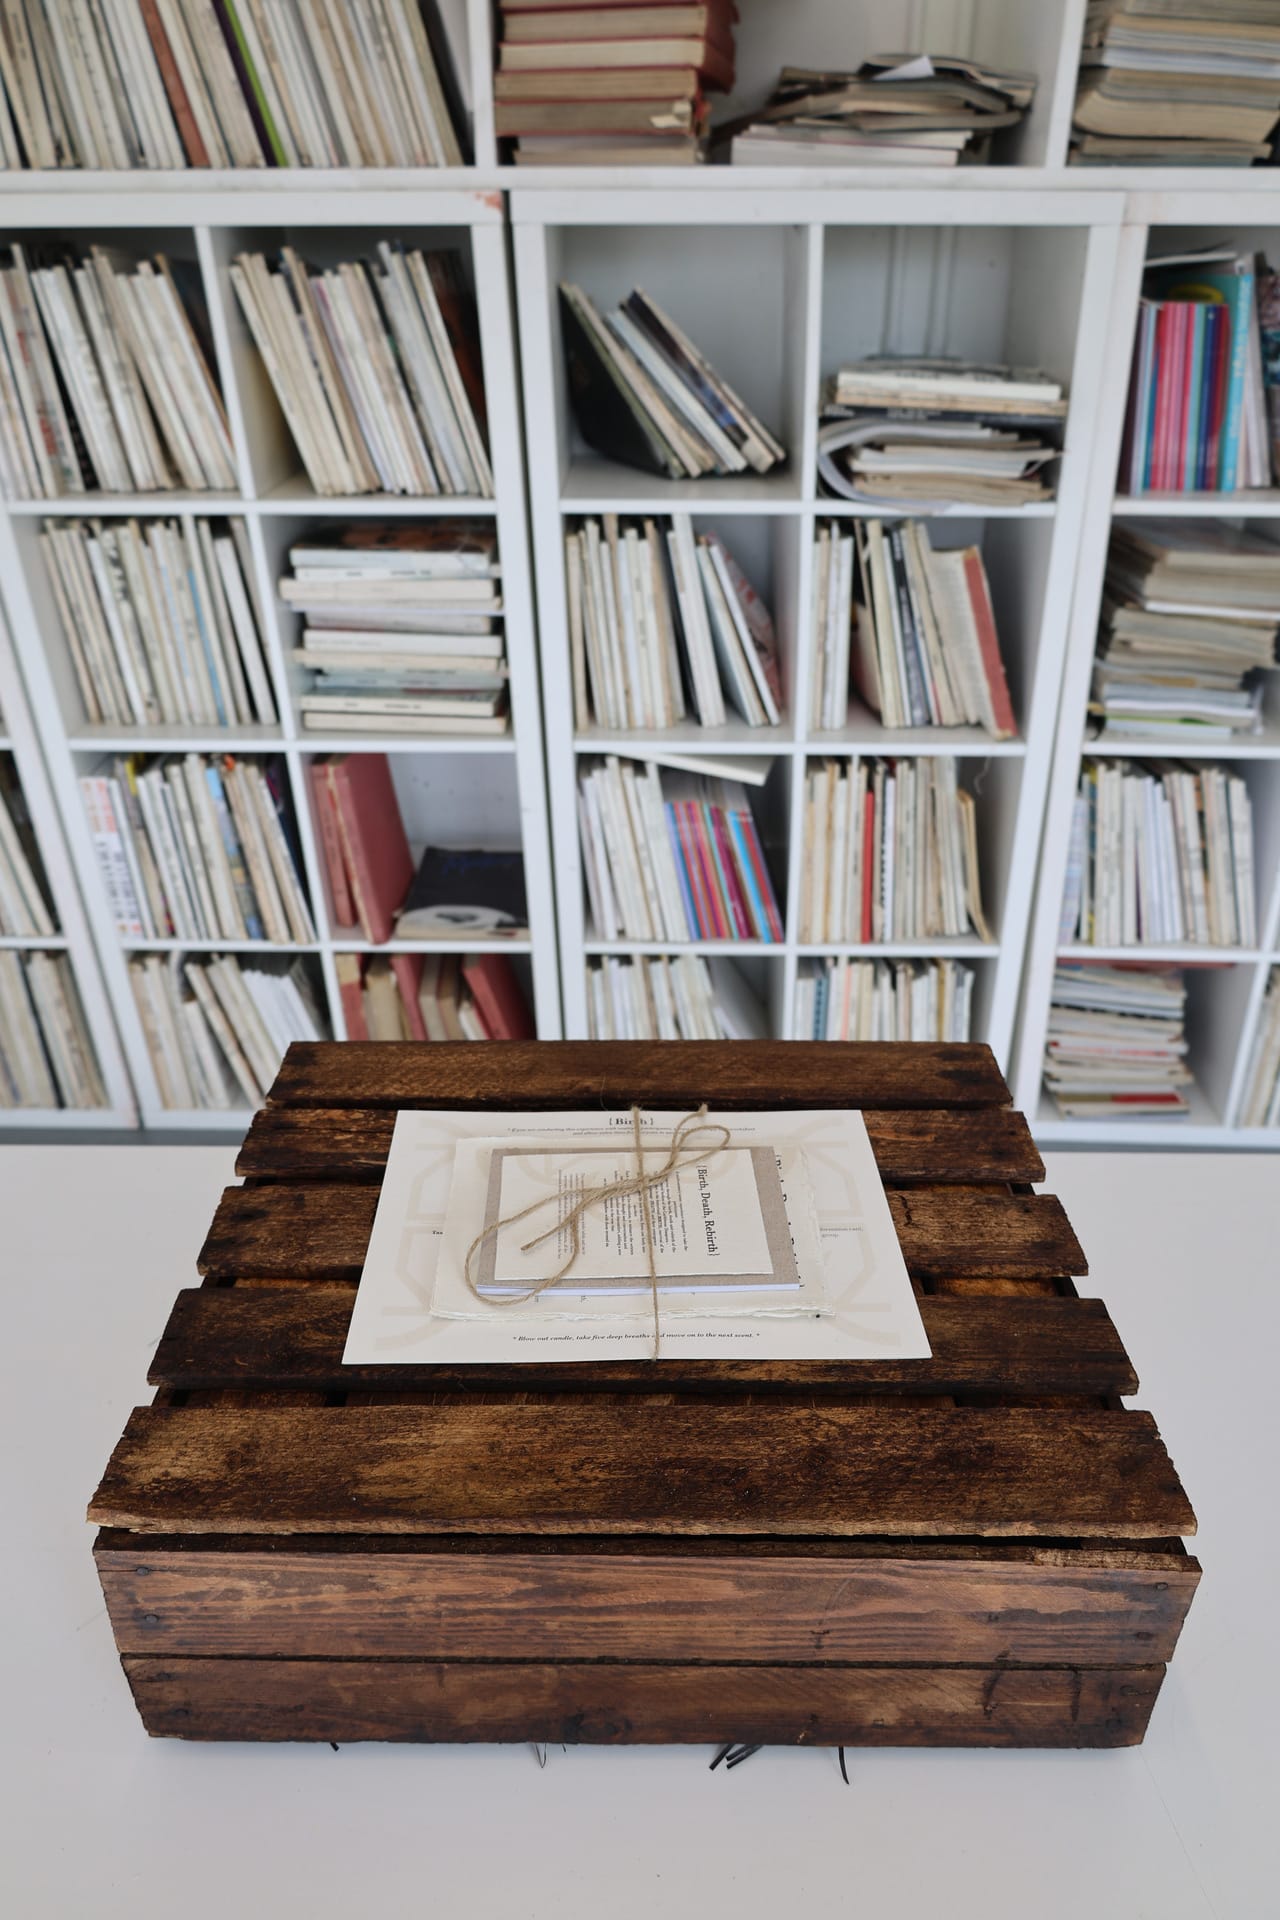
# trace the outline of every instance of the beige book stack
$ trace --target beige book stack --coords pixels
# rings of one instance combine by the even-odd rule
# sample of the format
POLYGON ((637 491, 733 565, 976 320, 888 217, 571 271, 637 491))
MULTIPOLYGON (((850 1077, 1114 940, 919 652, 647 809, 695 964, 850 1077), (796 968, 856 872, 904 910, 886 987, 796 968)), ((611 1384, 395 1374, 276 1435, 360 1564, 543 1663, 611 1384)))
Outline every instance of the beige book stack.
POLYGON ((1075 164, 1245 166, 1267 162, 1280 112, 1280 15, 1271 0, 1118 0, 1089 0, 1073 122, 1071 159, 1075 164))
POLYGON ((1190 1110, 1183 1089, 1193 1081, 1186 1060, 1188 1045, 1185 1033, 1186 991, 1182 970, 1169 967, 1109 967, 1091 965, 1058 967, 1054 972, 1043 1078, 1061 1113, 1066 1118, 1178 1116, 1190 1110))

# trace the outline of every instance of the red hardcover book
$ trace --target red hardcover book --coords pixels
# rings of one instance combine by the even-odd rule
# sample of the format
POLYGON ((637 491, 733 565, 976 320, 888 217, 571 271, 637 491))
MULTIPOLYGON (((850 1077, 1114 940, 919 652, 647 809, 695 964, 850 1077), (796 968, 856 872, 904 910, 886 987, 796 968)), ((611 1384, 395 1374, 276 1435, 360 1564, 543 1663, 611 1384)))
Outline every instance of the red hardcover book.
POLYGON ((859 943, 869 943, 873 937, 873 890, 876 824, 874 789, 869 781, 865 796, 864 815, 862 874, 859 943))
POLYGON ((482 1023, 491 1040, 518 1040, 536 1038, 536 1030, 510 960, 502 954, 467 954, 462 961, 462 976, 471 993, 482 1023))
POLYGON ((364 1011, 361 956, 353 954, 337 954, 335 958, 335 967, 339 985, 340 999, 347 1041, 366 1041, 369 1035, 364 1011))
POLYGON ((414 875, 414 864, 400 814, 389 764, 385 754, 352 754, 325 763, 325 772, 336 807, 343 854, 362 931, 370 943, 382 943, 391 937, 396 912, 402 904, 414 875))
POLYGON ((389 957, 411 1037, 415 1040, 425 1042, 430 1038, 420 1005, 419 996, 424 962, 423 956, 396 952, 389 957))
POLYGON ((313 762, 309 769, 309 780, 312 790, 313 816, 323 855, 328 888, 329 902, 334 924, 346 928, 356 925, 356 913, 343 858, 341 837, 336 809, 323 762, 313 762))
POLYGON ((976 626, 983 669, 990 695, 998 739, 1016 736, 1016 724, 1000 649, 986 573, 981 554, 977 548, 968 548, 964 556, 966 586, 976 626))
POLYGON ((139 7, 173 113, 176 126, 191 166, 206 168, 210 166, 209 154, 201 135, 182 79, 159 14, 156 0, 138 0, 139 7))

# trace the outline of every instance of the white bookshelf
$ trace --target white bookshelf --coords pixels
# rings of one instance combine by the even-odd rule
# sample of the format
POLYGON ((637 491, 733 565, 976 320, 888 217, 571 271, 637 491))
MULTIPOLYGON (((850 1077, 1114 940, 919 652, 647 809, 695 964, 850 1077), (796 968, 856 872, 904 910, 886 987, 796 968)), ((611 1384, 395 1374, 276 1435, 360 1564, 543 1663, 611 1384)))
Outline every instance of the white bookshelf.
POLYGON ((334 955, 378 950, 331 923, 310 807, 308 764, 327 751, 386 751, 414 857, 428 844, 521 847, 531 914, 528 939, 501 945, 516 960, 543 1038, 560 1034, 560 1007, 547 833, 537 656, 529 566, 513 317, 502 203, 498 195, 437 184, 372 187, 348 176, 341 191, 326 192, 302 171, 241 177, 216 187, 195 174, 129 183, 44 177, 5 189, 4 236, 112 242, 140 255, 164 249, 198 264, 236 453, 236 494, 82 497, 0 506, 0 577, 70 853, 145 1124, 172 1130, 244 1127, 245 1110, 176 1112, 162 1106, 127 976, 132 952, 305 954, 334 1035, 344 1037, 334 955), (315 262, 366 256, 383 237, 460 249, 476 296, 495 482, 494 499, 317 498, 306 480, 230 286, 227 265, 245 247, 272 251, 287 240, 315 262), (295 536, 353 518, 480 515, 495 521, 501 566, 513 728, 501 738, 303 732, 294 701, 296 669, 288 658, 296 617, 278 600, 276 586, 295 536), (110 515, 162 516, 184 511, 241 518, 246 524, 280 722, 276 727, 135 729, 86 725, 39 545, 43 521, 110 515), (88 832, 77 779, 111 752, 183 753, 189 749, 281 755, 287 772, 316 939, 301 945, 123 941, 116 931, 88 832))
POLYGON ((1182 192, 1130 193, 1106 339, 1102 392, 1079 554, 1036 904, 1027 951, 1021 1024, 1013 1084, 1016 1102, 1031 1115, 1037 1138, 1046 1143, 1280 1147, 1280 1128, 1242 1128, 1237 1124, 1269 970, 1280 961, 1280 727, 1276 726, 1280 669, 1267 676, 1262 732, 1192 754, 1161 752, 1160 743, 1089 740, 1086 711, 1111 526, 1131 518, 1266 524, 1280 516, 1280 494, 1274 490, 1191 495, 1117 496, 1116 481, 1143 267, 1147 255, 1225 239, 1280 261, 1280 188, 1273 184, 1265 195, 1252 183, 1242 196, 1234 181, 1210 191, 1195 183, 1182 192), (1135 946, 1111 948, 1057 943, 1072 807, 1083 760, 1121 757, 1230 767, 1249 787, 1254 820, 1259 939, 1257 947, 1135 946), (1041 1083, 1052 974, 1058 958, 1075 961, 1149 960, 1187 966, 1189 1063, 1195 1077, 1190 1113, 1181 1119, 1073 1120, 1062 1118, 1041 1083))
POLYGON ((762 189, 730 198, 690 184, 674 195, 655 190, 518 189, 510 195, 515 244, 566 1031, 585 1034, 584 961, 596 953, 685 951, 664 944, 596 941, 586 918, 575 799, 578 763, 604 750, 643 752, 667 738, 715 752, 773 756, 760 814, 785 921, 782 944, 694 943, 692 950, 749 956, 777 1035, 790 1036, 798 961, 830 954, 963 958, 976 966, 974 1033, 1009 1057, 1098 399, 1098 380, 1124 203, 1107 193, 1023 195, 976 188, 940 201, 928 189, 762 189), (1051 504, 989 515, 967 509, 927 516, 938 544, 980 544, 986 561, 1020 730, 1015 741, 995 744, 975 729, 892 732, 854 700, 845 726, 832 734, 811 729, 807 614, 815 527, 860 511, 819 497, 815 447, 821 380, 842 361, 880 350, 954 352, 1044 366, 1072 397, 1056 498, 1051 504), (787 711, 779 729, 681 727, 672 735, 574 735, 562 535, 582 515, 663 513, 684 508, 723 537, 775 615, 787 711), (810 760, 854 754, 952 754, 976 790, 985 900, 995 939, 899 943, 854 948, 803 945, 799 925, 804 782, 810 760), (790 450, 788 466, 768 476, 672 482, 609 464, 584 448, 566 394, 555 287, 571 278, 599 301, 613 302, 638 284, 665 306, 790 450))
POLYGON ((53 905, 57 931, 51 938, 0 935, 0 949, 67 954, 106 1095, 106 1106, 87 1108, 0 1108, 0 1133, 21 1128, 57 1132, 92 1128, 127 1129, 136 1125, 138 1111, 72 862, 62 830, 40 745, 40 734, 29 706, 7 624, 0 609, 0 753, 12 759, 27 803, 53 905))

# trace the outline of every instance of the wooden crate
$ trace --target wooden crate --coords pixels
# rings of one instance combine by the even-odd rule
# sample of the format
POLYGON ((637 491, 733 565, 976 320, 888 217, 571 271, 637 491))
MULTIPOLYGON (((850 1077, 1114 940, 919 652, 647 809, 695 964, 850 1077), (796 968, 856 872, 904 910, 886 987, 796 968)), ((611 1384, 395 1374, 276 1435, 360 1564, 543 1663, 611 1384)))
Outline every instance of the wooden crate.
POLYGON ((1140 1741, 1200 1573, 1180 1542, 1195 1520, 1150 1415, 1121 1406, 1138 1381, 1103 1304, 1075 1293, 1085 1262, 1058 1200, 1031 1192, 1044 1167, 987 1048, 972 1046, 533 1044, 505 1046, 295 1045, 255 1119, 199 1259, 204 1285, 180 1293, 151 1368, 154 1403, 133 1413, 91 1505, 97 1564, 126 1674, 148 1731, 197 1738, 1110 1746, 1140 1741), (931 1359, 841 1364, 714 1361, 504 1367, 342 1366, 341 1354, 397 1108, 692 1104, 862 1108, 933 1351, 931 1359))

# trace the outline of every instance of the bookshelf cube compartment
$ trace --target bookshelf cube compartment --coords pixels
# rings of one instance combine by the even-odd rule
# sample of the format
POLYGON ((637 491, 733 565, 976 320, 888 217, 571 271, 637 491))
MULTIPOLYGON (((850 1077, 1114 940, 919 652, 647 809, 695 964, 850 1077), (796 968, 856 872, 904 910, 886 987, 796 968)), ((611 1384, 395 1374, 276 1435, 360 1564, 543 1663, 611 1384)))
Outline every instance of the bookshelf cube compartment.
POLYGON ((783 959, 752 954, 692 954, 672 949, 644 954, 594 956, 585 961, 583 988, 586 1039, 745 1039, 786 1037, 785 966, 783 959), (679 1034, 663 1033, 662 1007, 669 1021, 673 1012, 679 1034))
POLYGON ((793 1040, 911 1039, 958 1042, 983 1036, 991 1021, 998 963, 994 957, 886 959, 869 956, 824 958, 817 955, 799 960, 790 1034, 793 1040), (861 978, 897 980, 903 972, 913 977, 910 1001, 903 997, 901 1017, 905 1020, 907 1004, 911 1006, 913 1021, 919 1021, 912 1031, 866 1032, 858 1022, 856 992, 861 978), (952 992, 965 992, 968 1020, 957 1020, 955 1031, 925 1030, 925 998, 917 997, 930 969, 952 968, 952 992), (818 1031, 820 1005, 813 987, 825 973, 827 977, 824 1030, 818 1031), (860 975, 857 969, 874 969, 870 976, 860 975))

